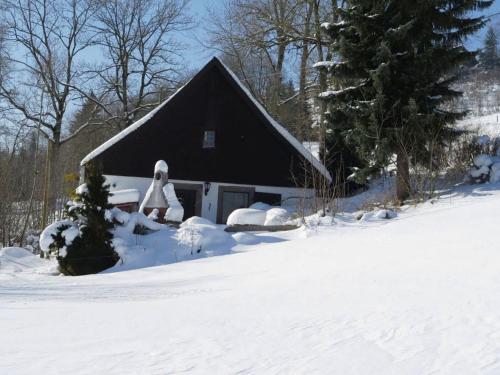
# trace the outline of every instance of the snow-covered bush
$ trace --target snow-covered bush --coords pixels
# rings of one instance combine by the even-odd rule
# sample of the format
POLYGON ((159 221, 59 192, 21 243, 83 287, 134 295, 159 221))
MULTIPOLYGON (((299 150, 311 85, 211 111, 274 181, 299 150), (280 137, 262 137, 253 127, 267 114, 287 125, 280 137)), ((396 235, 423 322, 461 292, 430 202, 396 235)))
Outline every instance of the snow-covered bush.
POLYGON ((266 218, 266 211, 261 210, 253 208, 241 208, 243 209, 238 209, 232 212, 229 216, 227 220, 227 225, 231 226, 236 225, 264 225, 266 218))
POLYGON ((264 225, 267 226, 277 226, 284 225, 290 220, 291 216, 288 212, 288 211, 282 208, 275 207, 268 210, 267 209, 264 225))
POLYGON ((265 203, 260 202, 256 202, 248 208, 237 209, 230 214, 227 221, 227 225, 231 226, 238 225, 272 226, 286 225, 286 223, 290 221, 291 217, 290 213, 286 209, 279 207, 274 207, 265 203))
POLYGON ((500 143, 500 139, 482 134, 479 129, 468 127, 464 133, 456 140, 452 144, 450 149, 444 154, 446 165, 446 176, 454 181, 463 180, 465 175, 465 180, 474 184, 475 178, 470 177, 471 167, 473 165, 472 171, 475 171, 474 160, 476 156, 481 155, 496 156, 499 149, 500 143))
POLYGON ((473 165, 468 172, 465 178, 466 182, 473 183, 498 182, 500 181, 500 156, 492 156, 485 154, 480 154, 475 157, 473 161, 473 165))
POLYGON ((80 186, 77 190, 75 199, 67 203, 65 210, 66 219, 52 224, 43 231, 40 240, 42 250, 55 256, 59 264, 60 271, 66 275, 81 275, 97 273, 115 265, 119 258, 112 244, 113 235, 111 231, 114 226, 109 210, 113 207, 108 203, 109 191, 109 185, 104 185, 105 179, 96 167, 88 167, 88 183, 80 186))
POLYGON ((184 257, 187 255, 193 255, 203 253, 212 253, 217 251, 221 248, 227 247, 228 242, 232 242, 232 237, 220 228, 217 227, 217 225, 206 219, 198 217, 191 217, 180 225, 180 227, 175 235, 175 239, 177 240, 179 245, 176 250, 178 256, 184 257), (186 251, 186 250, 191 254, 181 253, 186 251))

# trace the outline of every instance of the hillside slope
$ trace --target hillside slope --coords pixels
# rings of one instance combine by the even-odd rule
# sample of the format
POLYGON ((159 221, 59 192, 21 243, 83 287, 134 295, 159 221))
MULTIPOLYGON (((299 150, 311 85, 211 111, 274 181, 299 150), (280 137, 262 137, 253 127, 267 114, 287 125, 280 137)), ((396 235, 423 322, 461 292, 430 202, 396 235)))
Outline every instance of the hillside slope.
POLYGON ((292 241, 250 247, 241 253, 137 270, 75 278, 56 277, 45 274, 17 272, 0 274, 0 331, 3 345, 0 351, 0 374, 180 374, 500 374, 500 247, 498 237, 500 205, 500 186, 485 185, 477 188, 464 188, 418 208, 410 208, 393 220, 370 222, 345 222, 311 231, 299 230, 292 241))

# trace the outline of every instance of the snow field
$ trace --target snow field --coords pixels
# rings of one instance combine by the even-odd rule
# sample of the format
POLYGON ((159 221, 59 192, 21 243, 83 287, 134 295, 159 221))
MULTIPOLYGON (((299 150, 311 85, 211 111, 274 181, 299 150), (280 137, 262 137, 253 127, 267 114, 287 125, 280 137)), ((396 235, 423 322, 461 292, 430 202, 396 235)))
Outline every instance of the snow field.
MULTIPOLYGON (((70 278, 23 272, 0 274, 0 331, 8 344, 0 352, 0 373, 13 374, 181 374, 406 374, 500 374, 500 252, 496 235, 500 202, 500 185, 485 184, 479 187, 465 187, 417 208, 406 208, 393 220, 356 221, 341 215, 333 225, 276 234, 276 238, 290 241, 242 247, 243 253, 122 272, 70 278)), ((244 240, 247 234, 232 235, 244 240)))

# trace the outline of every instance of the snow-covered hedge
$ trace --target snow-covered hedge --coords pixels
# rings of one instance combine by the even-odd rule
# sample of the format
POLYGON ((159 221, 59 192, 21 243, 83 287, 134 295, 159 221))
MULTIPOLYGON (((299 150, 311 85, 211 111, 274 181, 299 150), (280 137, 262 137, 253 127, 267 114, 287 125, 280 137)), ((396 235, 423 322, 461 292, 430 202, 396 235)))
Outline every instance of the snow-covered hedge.
POLYGON ((275 226, 284 225, 291 219, 291 215, 285 209, 277 207, 273 207, 264 203, 258 202, 247 208, 237 209, 230 214, 227 220, 227 225, 231 226, 238 225, 275 226))
POLYGON ((264 225, 266 218, 266 211, 250 208, 241 208, 243 209, 238 209, 232 212, 229 216, 227 220, 227 225, 233 226, 234 225, 264 225))
POLYGON ((482 154, 475 157, 473 161, 473 166, 468 172, 466 176, 466 181, 470 183, 479 183, 492 182, 490 183, 500 182, 500 156, 493 156, 482 154))

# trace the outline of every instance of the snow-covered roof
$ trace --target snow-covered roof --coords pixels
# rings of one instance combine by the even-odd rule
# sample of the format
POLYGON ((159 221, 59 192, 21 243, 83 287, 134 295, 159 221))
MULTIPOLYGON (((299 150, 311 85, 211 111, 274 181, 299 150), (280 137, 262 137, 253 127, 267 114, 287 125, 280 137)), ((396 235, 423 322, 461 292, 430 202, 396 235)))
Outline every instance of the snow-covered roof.
POLYGON ((318 160, 320 160, 320 143, 318 142, 312 142, 308 141, 302 143, 305 148, 318 160))
POLYGON ((124 189, 126 190, 121 190, 113 191, 111 196, 108 199, 109 203, 114 205, 119 204, 138 202, 140 198, 140 194, 139 190, 135 189, 124 189))
MULTIPOLYGON (((226 71, 243 92, 267 120, 277 131, 289 143, 310 163, 325 177, 332 182, 332 177, 323 164, 292 135, 280 124, 275 119, 274 120, 264 108, 253 96, 243 83, 239 79, 233 71, 228 67, 218 58, 214 57, 226 71)), ((136 130, 143 125, 149 120, 179 93, 185 87, 191 82, 191 80, 179 89, 171 96, 152 111, 136 122, 101 145, 86 156, 81 162, 82 166, 128 135, 136 130)))

